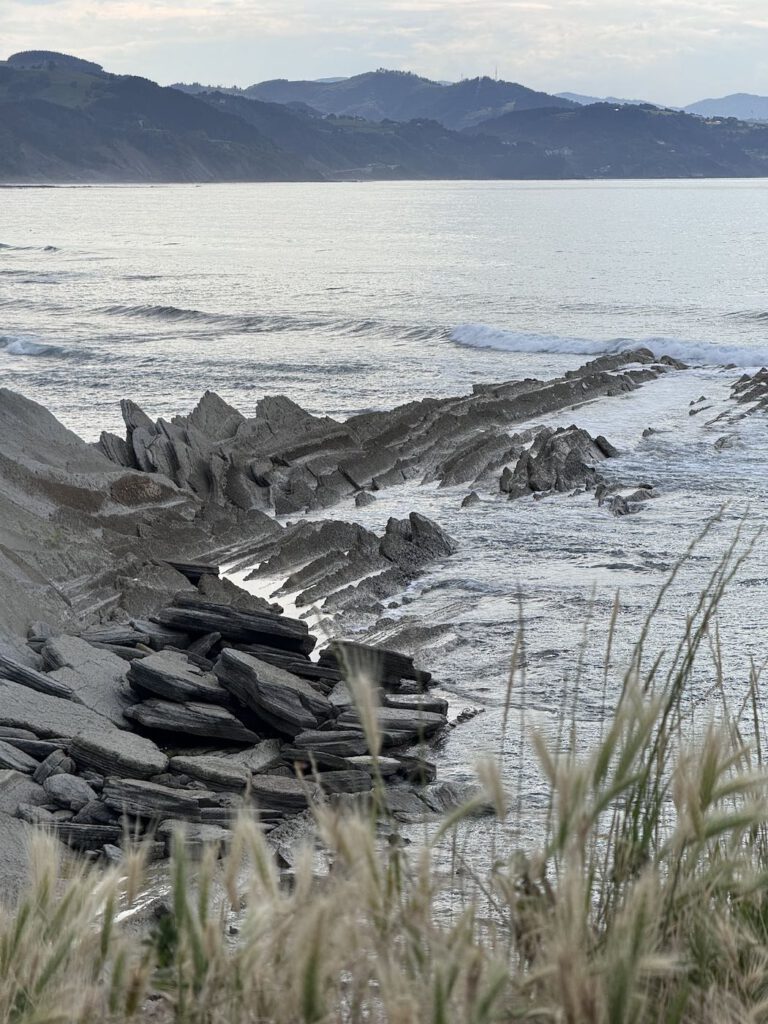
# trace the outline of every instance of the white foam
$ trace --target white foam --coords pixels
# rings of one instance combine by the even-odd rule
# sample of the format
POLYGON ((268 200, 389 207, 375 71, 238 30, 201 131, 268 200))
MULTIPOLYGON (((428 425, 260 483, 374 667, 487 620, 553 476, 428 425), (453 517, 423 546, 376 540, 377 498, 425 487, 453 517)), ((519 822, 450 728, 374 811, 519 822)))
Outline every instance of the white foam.
POLYGON ((45 356, 58 354, 62 351, 51 345, 42 344, 28 336, 22 335, 17 336, 0 336, 0 346, 8 355, 27 356, 45 356))
POLYGON ((645 347, 650 349, 658 356, 667 355, 684 361, 709 365, 734 365, 745 368, 758 367, 768 363, 768 348, 725 345, 676 338, 652 337, 641 339, 620 338, 603 340, 507 330, 479 323, 468 323, 455 326, 449 336, 451 341, 460 345, 474 348, 523 353, 557 353, 577 355, 596 356, 645 347))

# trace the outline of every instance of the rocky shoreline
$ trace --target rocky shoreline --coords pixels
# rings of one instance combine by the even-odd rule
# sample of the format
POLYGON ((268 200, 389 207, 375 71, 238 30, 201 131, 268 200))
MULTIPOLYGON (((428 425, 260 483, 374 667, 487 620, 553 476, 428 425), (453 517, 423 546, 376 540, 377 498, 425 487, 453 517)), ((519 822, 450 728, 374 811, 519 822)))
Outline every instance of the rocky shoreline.
MULTIPOLYGON (((146 836, 159 858, 181 821, 192 844, 226 843, 233 815, 252 808, 276 849, 284 851, 297 819, 317 800, 352 802, 370 799, 375 771, 387 778, 386 809, 396 818, 410 820, 441 811, 459 796, 437 780, 430 748, 450 726, 447 701, 430 692, 431 675, 409 655, 365 643, 390 602, 431 566, 455 553, 456 544, 439 525, 415 510, 378 533, 341 518, 322 518, 325 510, 344 502, 373 504, 379 491, 410 481, 464 488, 468 516, 482 494, 499 499, 590 490, 610 515, 636 512, 654 492, 641 482, 622 489, 605 482, 599 465, 617 454, 610 441, 575 427, 552 429, 538 421, 601 397, 625 394, 683 365, 641 349, 595 360, 559 378, 477 386, 469 396, 422 401, 341 421, 311 415, 283 396, 263 399, 249 419, 208 391, 190 415, 154 422, 131 400, 122 403, 126 435, 103 434, 96 446, 84 442, 38 405, 9 390, 0 390, 0 837, 6 890, 20 877, 25 826, 46 825, 68 845, 94 856, 118 859, 127 837, 146 836), (347 680, 362 672, 375 686, 382 751, 372 750, 347 680), (290 617, 279 604, 236 587, 226 575, 238 572, 252 582, 282 580, 274 597, 288 596, 301 617, 290 617), (306 619, 332 639, 321 648, 306 619)), ((750 392, 743 381, 734 395, 750 392)))

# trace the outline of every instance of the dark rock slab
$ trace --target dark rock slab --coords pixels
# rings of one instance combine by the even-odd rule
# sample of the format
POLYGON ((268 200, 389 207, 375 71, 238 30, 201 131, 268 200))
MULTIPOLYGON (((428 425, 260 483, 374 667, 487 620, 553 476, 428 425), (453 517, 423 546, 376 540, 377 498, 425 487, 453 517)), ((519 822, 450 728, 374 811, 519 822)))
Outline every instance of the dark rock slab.
POLYGON ((165 559, 165 563, 169 565, 188 579, 192 584, 197 585, 203 576, 212 576, 218 578, 220 571, 219 565, 183 562, 178 562, 165 559))
POLYGON ((28 774, 32 774, 39 766, 39 762, 35 759, 16 747, 5 741, 0 740, 0 770, 13 770, 28 774))
MULTIPOLYGON (((394 708, 380 707, 376 712, 378 727, 383 736, 390 737, 395 742, 412 737, 434 733, 446 725, 446 716, 424 711, 394 708)), ((356 709, 351 708, 343 711, 338 720, 339 726, 362 731, 363 727, 356 709)))
POLYGON ((362 770, 347 769, 341 770, 324 771, 318 774, 312 774, 311 779, 318 785, 322 792, 328 794, 351 793, 369 793, 373 787, 370 773, 362 770))
POLYGON ((69 821, 56 823, 54 829, 56 836, 65 844, 75 849, 82 850, 99 850, 106 844, 117 845, 122 837, 123 831, 119 825, 102 825, 80 824, 69 821))
POLYGON ((204 605, 198 602, 191 607, 171 607, 163 609, 154 619, 166 627, 202 636, 216 631, 223 637, 235 643, 258 644, 306 654, 310 653, 315 645, 315 638, 310 635, 306 623, 265 612, 247 612, 227 606, 209 603, 204 605))
POLYGON ((151 740, 134 734, 114 729, 110 732, 102 735, 84 734, 76 736, 70 744, 70 753, 79 767, 92 770, 104 776, 117 776, 123 778, 145 779, 151 776, 165 771, 168 765, 168 759, 151 740))
POLYGON ((51 678, 46 674, 29 667, 7 656, 0 652, 0 680, 8 680, 17 684, 46 695, 63 699, 72 699, 72 689, 63 683, 51 678))
POLYGON ((106 779, 101 798, 106 806, 119 813, 144 819, 160 819, 172 817, 188 820, 199 820, 199 800, 189 791, 158 785, 141 779, 106 779))
POLYGON ((368 748, 367 741, 363 735, 352 730, 331 730, 327 731, 309 730, 297 735, 293 741, 293 746, 308 753, 312 752, 329 754, 339 757, 349 757, 367 754, 368 748))
POLYGON ((134 705, 127 712, 127 716, 133 721, 148 729, 194 736, 201 736, 213 739, 252 744, 257 743, 260 737, 228 710, 217 705, 197 702, 178 703, 157 699, 151 699, 134 705))
POLYGON ((184 655, 169 650, 146 657, 140 662, 132 665, 128 674, 129 683, 140 692, 154 694, 163 699, 178 702, 188 701, 221 704, 226 704, 230 702, 229 694, 221 685, 215 675, 203 671, 184 655))
POLYGON ((116 814, 105 803, 97 799, 88 802, 76 813, 72 820, 73 824, 104 825, 116 824, 116 814))
POLYGON ((62 747, 60 747, 51 752, 37 767, 33 774, 34 781, 41 785, 50 777, 57 774, 73 774, 76 767, 74 760, 70 757, 62 747))
POLYGON ((319 789, 312 781, 293 778, 268 775, 258 775, 253 778, 251 789, 251 795, 257 806, 280 811, 284 813, 293 813, 306 808, 319 797, 319 789))
POLYGON ((413 658, 396 651, 372 645, 344 640, 336 640, 330 647, 323 650, 320 655, 320 663, 337 667, 343 673, 361 671, 372 677, 384 687, 398 687, 401 680, 412 680, 426 687, 432 680, 431 674, 415 667, 413 658))
POLYGON ((261 717, 279 732, 292 736, 307 729, 315 729, 323 722, 333 717, 334 710, 331 704, 306 681, 290 674, 275 666, 233 649, 226 649, 222 654, 216 668, 216 674, 222 685, 231 692, 234 697, 261 717))

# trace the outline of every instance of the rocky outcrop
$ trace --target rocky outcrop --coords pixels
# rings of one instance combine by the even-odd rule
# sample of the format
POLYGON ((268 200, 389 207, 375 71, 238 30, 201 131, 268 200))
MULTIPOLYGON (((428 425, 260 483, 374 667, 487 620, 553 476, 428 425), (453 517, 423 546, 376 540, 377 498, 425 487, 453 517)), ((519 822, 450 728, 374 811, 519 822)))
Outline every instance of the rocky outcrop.
POLYGON ((619 453, 602 435, 593 439, 588 432, 575 426, 555 430, 544 428, 537 435, 530 448, 521 453, 513 469, 505 468, 500 479, 500 490, 512 499, 533 493, 552 492, 569 492, 577 488, 591 488, 598 482, 599 476, 596 467, 599 463, 619 453))

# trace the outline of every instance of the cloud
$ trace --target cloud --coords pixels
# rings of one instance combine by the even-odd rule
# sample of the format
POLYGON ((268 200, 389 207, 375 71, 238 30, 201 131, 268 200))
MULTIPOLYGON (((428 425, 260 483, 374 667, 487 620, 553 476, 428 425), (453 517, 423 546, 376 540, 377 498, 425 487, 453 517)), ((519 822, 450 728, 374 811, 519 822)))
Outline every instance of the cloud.
POLYGON ((0 0, 0 37, 8 51, 33 48, 64 49, 105 64, 112 71, 141 73, 165 82, 181 78, 242 84, 269 77, 320 77, 364 71, 381 62, 443 79, 494 72, 539 88, 640 95, 659 101, 685 103, 703 94, 734 91, 768 91, 764 57, 768 36, 765 0, 573 0, 0 0))

